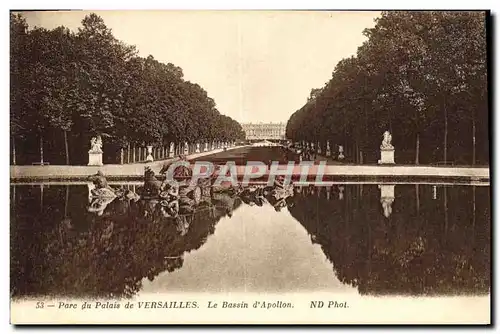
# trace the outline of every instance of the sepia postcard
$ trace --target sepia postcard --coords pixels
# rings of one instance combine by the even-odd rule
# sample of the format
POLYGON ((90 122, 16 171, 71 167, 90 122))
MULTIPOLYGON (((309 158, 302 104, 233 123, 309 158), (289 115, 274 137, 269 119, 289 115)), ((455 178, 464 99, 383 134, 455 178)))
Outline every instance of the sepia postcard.
POLYGON ((489 73, 491 22, 489 11, 456 11, 200 10, 48 10, 10 11, 10 324, 386 324, 491 324, 491 267, 490 106, 491 80, 489 73))

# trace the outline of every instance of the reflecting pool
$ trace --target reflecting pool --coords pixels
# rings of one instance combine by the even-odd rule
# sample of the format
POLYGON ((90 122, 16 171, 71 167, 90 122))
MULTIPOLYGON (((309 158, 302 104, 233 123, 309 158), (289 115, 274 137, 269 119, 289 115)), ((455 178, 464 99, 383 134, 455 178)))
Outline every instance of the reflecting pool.
MULTIPOLYGON (((11 184, 11 294, 12 298, 41 296, 90 297, 131 297, 140 293, 197 292, 349 292, 365 295, 488 295, 490 290, 490 186, 484 185, 398 184, 332 184, 328 186, 296 185, 288 189, 274 189, 256 185, 243 189, 202 189, 198 196, 186 195, 171 203, 131 196, 103 199, 89 197, 89 184, 11 184)), ((133 195, 138 185, 134 182, 113 185, 133 195)))

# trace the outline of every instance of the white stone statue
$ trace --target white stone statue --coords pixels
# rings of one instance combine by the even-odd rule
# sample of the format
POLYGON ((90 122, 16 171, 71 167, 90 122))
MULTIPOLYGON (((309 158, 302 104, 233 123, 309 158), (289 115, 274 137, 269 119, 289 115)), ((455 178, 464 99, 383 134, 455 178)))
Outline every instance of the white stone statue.
POLYGON ((175 153, 175 145, 172 141, 170 144, 169 153, 169 157, 173 157, 175 153))
POLYGON ((103 153, 102 148, 102 141, 101 136, 96 136, 98 137, 93 137, 91 140, 91 148, 89 151, 89 153, 103 153))
POLYGON ((383 135, 383 139, 382 143, 380 147, 381 150, 388 149, 394 149, 394 146, 391 144, 392 140, 392 136, 389 131, 385 131, 383 135))
POLYGON ((103 165, 102 158, 103 151, 102 150, 102 140, 100 136, 96 136, 98 137, 93 137, 91 140, 91 147, 89 151, 88 150, 89 160, 88 165, 91 166, 101 166, 103 165))
POLYGON ((327 141, 326 148, 326 156, 329 157, 331 156, 331 152, 330 143, 331 142, 327 141))
POLYGON ((392 136, 389 131, 385 131, 383 135, 383 140, 381 145, 380 148, 381 159, 379 159, 378 163, 381 164, 393 164, 395 163, 394 158, 394 147, 391 142, 392 140, 392 136))
POLYGON ((200 153, 200 144, 198 143, 196 143, 196 148, 195 152, 198 153, 200 153))
POLYGON ((154 160, 152 153, 153 146, 149 145, 147 147, 147 154, 146 161, 149 162, 153 162, 154 160))
POLYGON ((341 160, 345 158, 344 154, 344 150, 342 145, 339 145, 338 152, 339 152, 338 159, 341 160))

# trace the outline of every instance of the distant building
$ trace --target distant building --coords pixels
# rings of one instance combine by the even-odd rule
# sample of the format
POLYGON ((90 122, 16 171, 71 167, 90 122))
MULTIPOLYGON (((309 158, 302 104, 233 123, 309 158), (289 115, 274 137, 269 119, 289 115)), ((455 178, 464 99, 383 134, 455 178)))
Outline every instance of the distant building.
POLYGON ((286 123, 242 123, 242 127, 245 132, 247 140, 262 140, 266 139, 275 140, 285 140, 286 123))

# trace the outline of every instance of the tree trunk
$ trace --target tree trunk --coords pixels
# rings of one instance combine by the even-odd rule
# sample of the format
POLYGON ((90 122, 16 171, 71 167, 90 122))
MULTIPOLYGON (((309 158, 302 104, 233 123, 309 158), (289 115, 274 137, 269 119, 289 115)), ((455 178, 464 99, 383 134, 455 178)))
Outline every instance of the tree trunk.
POLYGON ((67 131, 64 130, 64 137, 65 149, 66 165, 68 165, 70 164, 69 159, 69 148, 68 144, 67 131))
POLYGON ((472 165, 474 166, 476 163, 476 125, 475 118, 473 115, 472 125, 472 129, 473 135, 472 133, 473 148, 472 165))
POLYGON ((40 134, 40 164, 42 165, 44 164, 43 155, 43 134, 40 134))
POLYGON ((446 104, 445 95, 443 95, 443 102, 445 123, 444 136, 444 162, 446 165, 447 161, 447 152, 448 128, 448 124, 447 109, 446 104))
POLYGON ((65 200, 64 214, 64 218, 67 218, 68 216, 68 211, 69 195, 69 185, 66 185, 65 200))
POLYGON ((127 148, 127 162, 129 165, 130 161, 130 143, 128 143, 127 148))
POLYGON ((120 164, 122 164, 123 166, 124 162, 124 150, 122 146, 120 149, 120 164))
POLYGON ((132 162, 135 163, 136 161, 136 155, 135 148, 135 144, 133 145, 132 154, 132 162))
POLYGON ((473 194, 473 228, 474 234, 475 236, 475 232, 476 216, 476 186, 472 186, 473 194))
POLYGON ((15 183, 12 187, 12 195, 13 197, 12 202, 12 206, 15 213, 16 205, 16 187, 15 183))
POLYGON ((15 142, 15 138, 16 137, 12 136, 12 141, 13 153, 12 151, 13 156, 12 159, 13 165, 16 165, 16 151, 15 142))
POLYGON ((444 202, 445 220, 445 241, 447 241, 448 227, 448 207, 447 192, 447 188, 448 187, 444 186, 444 202))
POLYGON ((40 184, 40 213, 44 212, 43 211, 43 205, 44 189, 44 184, 40 184))
POLYGON ((356 160, 356 164, 359 164, 359 144, 358 139, 356 139, 355 146, 355 152, 356 160))
POLYGON ((416 197, 416 207, 417 213, 419 213, 420 205, 419 187, 419 184, 417 184, 415 185, 416 197))
POLYGON ((415 164, 418 165, 419 165, 419 158, 420 142, 420 137, 419 133, 417 133, 416 142, 416 147, 415 160, 415 164))

